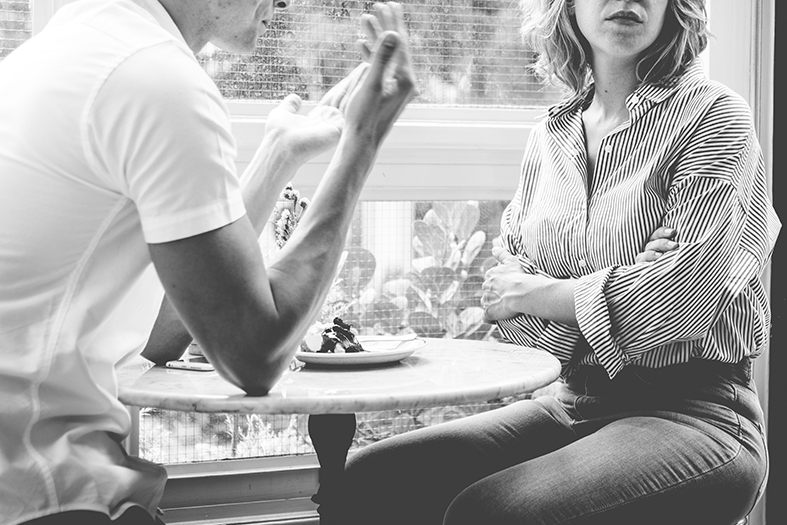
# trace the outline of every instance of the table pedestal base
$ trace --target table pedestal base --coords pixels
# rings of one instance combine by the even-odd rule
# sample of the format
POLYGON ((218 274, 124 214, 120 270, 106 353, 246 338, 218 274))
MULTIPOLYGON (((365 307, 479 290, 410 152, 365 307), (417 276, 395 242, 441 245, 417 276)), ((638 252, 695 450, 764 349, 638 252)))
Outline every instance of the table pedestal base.
POLYGON ((348 451, 351 445, 356 429, 356 414, 315 414, 308 417, 308 431, 320 464, 318 492, 311 498, 314 503, 318 504, 318 513, 320 517, 320 525, 339 525, 341 518, 338 506, 342 500, 339 493, 344 489, 343 484, 344 468, 348 451))

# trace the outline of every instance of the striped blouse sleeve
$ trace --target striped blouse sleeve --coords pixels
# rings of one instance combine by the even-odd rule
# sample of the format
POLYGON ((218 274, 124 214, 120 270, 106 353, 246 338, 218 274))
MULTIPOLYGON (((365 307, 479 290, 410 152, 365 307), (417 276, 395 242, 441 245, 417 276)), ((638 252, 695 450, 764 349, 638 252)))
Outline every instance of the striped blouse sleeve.
MULTIPOLYGON (((505 340, 523 346, 544 350, 553 354, 561 362, 563 373, 567 371, 575 349, 584 339, 578 328, 523 314, 510 319, 497 320, 498 329, 505 340)), ((529 185, 533 182, 528 178, 530 174, 538 172, 539 155, 535 154, 534 148, 541 147, 537 129, 533 134, 525 152, 519 185, 513 199, 505 209, 501 221, 501 238, 503 246, 507 251, 517 257, 523 271, 529 274, 549 275, 535 264, 527 255, 521 241, 522 237, 519 228, 523 221, 524 198, 531 198, 535 193, 529 185), (528 169, 523 168, 527 162, 528 169)))
POLYGON ((748 108, 743 100, 732 93, 717 98, 704 114, 701 121, 674 156, 669 170, 671 180, 663 225, 675 228, 678 234, 679 249, 666 254, 655 262, 607 268, 579 279, 574 293, 579 326, 601 365, 612 378, 628 363, 634 362, 648 352, 673 342, 700 340, 752 279, 757 279, 775 243, 778 222, 769 202, 761 153, 748 108))

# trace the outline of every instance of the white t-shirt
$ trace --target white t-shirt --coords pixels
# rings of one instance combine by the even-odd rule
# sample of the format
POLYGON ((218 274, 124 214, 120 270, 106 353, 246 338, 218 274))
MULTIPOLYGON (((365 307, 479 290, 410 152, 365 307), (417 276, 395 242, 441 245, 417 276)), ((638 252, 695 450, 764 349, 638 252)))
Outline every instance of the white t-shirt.
POLYGON ((80 0, 61 9, 42 32, 0 62, 0 518, 9 525, 68 510, 95 510, 117 517, 130 506, 139 505, 154 513, 167 475, 162 467, 126 455, 120 444, 131 428, 128 412, 117 399, 116 367, 125 359, 139 353, 146 342, 162 297, 160 285, 149 288, 151 266, 147 244, 171 241, 209 231, 235 221, 245 213, 235 168, 235 147, 227 111, 214 84, 203 71, 167 13, 156 0, 80 0))

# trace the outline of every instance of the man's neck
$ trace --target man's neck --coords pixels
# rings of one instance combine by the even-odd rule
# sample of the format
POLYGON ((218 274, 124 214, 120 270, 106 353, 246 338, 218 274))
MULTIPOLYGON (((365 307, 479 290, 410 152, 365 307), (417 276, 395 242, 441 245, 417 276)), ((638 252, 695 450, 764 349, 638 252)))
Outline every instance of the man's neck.
POLYGON ((207 0, 158 0, 170 16, 179 30, 190 49, 196 54, 208 43, 210 31, 209 30, 209 8, 207 0))

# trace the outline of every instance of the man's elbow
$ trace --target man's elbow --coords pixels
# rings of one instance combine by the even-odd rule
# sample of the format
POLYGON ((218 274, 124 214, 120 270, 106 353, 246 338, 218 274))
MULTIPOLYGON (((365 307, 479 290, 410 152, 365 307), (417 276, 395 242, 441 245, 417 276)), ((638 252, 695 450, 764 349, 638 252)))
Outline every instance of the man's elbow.
POLYGON ((291 359, 278 358, 258 359, 251 360, 238 359, 231 363, 213 363, 216 369, 222 377, 251 396, 262 396, 267 395, 281 378, 288 366, 291 359))

